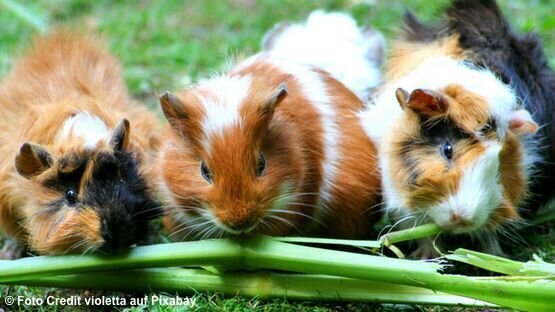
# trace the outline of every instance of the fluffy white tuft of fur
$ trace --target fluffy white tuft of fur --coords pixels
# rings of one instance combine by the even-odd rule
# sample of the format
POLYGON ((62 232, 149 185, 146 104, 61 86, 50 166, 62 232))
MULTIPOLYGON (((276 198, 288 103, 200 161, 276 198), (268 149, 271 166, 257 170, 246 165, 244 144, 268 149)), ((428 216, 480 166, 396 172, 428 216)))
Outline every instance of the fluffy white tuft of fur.
POLYGON ((85 148, 95 148, 99 142, 103 141, 107 143, 110 139, 110 132, 105 122, 98 117, 85 111, 84 112, 80 112, 69 118, 65 121, 58 137, 59 140, 67 140, 71 138, 83 138, 85 148))
POLYGON ((206 113, 202 123, 202 126, 205 137, 205 144, 208 149, 210 136, 220 136, 224 133, 224 129, 233 125, 237 125, 241 126, 241 120, 239 112, 241 106, 249 92, 252 79, 248 76, 220 76, 205 80, 199 81, 197 88, 202 92, 200 93, 209 95, 200 98, 206 113))
POLYGON ((278 25, 272 30, 267 33, 263 41, 264 47, 276 57, 292 61, 316 66, 329 72, 336 79, 344 84, 361 98, 366 100, 370 89, 378 85, 381 81, 381 72, 379 67, 382 61, 385 48, 385 41, 382 35, 377 30, 370 29, 363 32, 357 25, 355 20, 347 14, 338 12, 328 13, 319 10, 311 13, 306 22, 288 25, 278 25))

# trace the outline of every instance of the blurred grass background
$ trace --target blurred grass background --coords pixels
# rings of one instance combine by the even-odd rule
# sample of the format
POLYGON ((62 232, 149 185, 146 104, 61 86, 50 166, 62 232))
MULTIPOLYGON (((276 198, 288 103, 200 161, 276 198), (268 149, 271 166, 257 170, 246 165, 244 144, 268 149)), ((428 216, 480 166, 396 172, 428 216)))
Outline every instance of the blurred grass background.
MULTIPOLYGON (((441 18, 441 9, 450 1, 402 0, 326 0, 320 1, 298 0, 235 0, 221 1, 217 0, 163 1, 145 0, 133 1, 40 0, 36 1, 17 1, 42 18, 51 26, 58 24, 71 25, 77 28, 93 26, 105 34, 112 51, 122 61, 127 82, 132 93, 150 107, 157 108, 156 92, 184 87, 199 78, 224 69, 229 58, 236 56, 246 56, 258 52, 262 35, 276 23, 284 20, 301 21, 314 9, 320 9, 349 12, 362 25, 371 25, 384 33, 388 39, 393 39, 405 10, 410 9, 424 21, 433 21, 441 18)), ((242 298, 224 298, 217 294, 196 295, 200 303, 194 310, 237 311, 248 311, 252 310, 271 311, 295 310, 306 311, 465 311, 470 309, 395 305, 300 303, 289 302, 285 299, 270 301, 242 298)), ((550 64, 555 65, 555 0, 499 0, 500 4, 516 30, 523 32, 537 31, 543 39, 550 64)), ((4 75, 10 68, 14 59, 23 52, 34 34, 34 29, 0 5, 0 76, 4 75)), ((525 236, 526 246, 515 245, 514 257, 526 260, 535 252, 548 261, 555 261, 555 235, 550 228, 540 231, 532 231, 525 236)), ((56 293, 66 296, 77 292, 51 289, 0 286, 0 297, 7 294, 42 295, 56 293)), ((75 307, 43 307, 43 311, 75 311, 75 307)), ((172 308, 158 306, 149 308, 158 311, 173 311, 172 308)), ((19 307, 21 311, 33 311, 37 308, 19 307)), ((141 311, 150 307, 141 307, 131 311, 141 311)), ((77 293, 87 295, 91 293, 82 291, 77 293)))

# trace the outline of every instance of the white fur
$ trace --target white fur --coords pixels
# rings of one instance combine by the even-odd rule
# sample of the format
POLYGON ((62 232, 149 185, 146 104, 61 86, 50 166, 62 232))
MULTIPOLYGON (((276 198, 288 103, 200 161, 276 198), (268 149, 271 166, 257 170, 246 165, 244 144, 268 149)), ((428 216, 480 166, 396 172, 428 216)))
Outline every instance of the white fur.
POLYGON ((84 146, 91 149, 96 147, 99 142, 103 141, 108 144, 111 136, 107 124, 98 117, 85 111, 84 112, 80 112, 66 120, 58 136, 59 141, 71 139, 72 138, 79 137, 84 140, 84 146))
MULTIPOLYGON (((459 84, 468 90, 485 98, 490 108, 491 113, 497 120, 499 134, 504 135, 513 112, 517 107, 516 98, 512 90, 496 78, 494 74, 487 70, 476 68, 469 64, 446 57, 435 57, 422 64, 399 80, 390 82, 383 91, 367 109, 359 114, 365 131, 370 138, 377 143, 379 162, 382 173, 382 187, 387 210, 403 214, 407 210, 406 200, 395 186, 394 179, 391 175, 388 156, 391 154, 389 142, 389 136, 403 130, 404 126, 399 120, 402 116, 403 112, 395 96, 396 88, 402 88, 409 92, 419 88, 436 90, 445 87, 450 84, 459 84)), ((492 177, 497 178, 497 172, 489 171, 483 160, 476 163, 469 171, 464 173, 460 192, 462 197, 472 197, 475 204, 480 200, 488 202, 494 191, 501 194, 501 192, 493 187, 492 177), (483 172, 490 172, 492 176, 484 177, 483 172), (485 179, 479 183, 477 177, 485 179)), ((439 206, 446 207, 452 203, 461 203, 461 197, 454 197, 439 206)), ((475 205, 471 203, 465 203, 472 212, 475 205)), ((447 208, 433 208, 441 212, 447 208)), ((437 218, 442 220, 438 211, 437 218)), ((492 207, 483 207, 479 209, 486 209, 492 207)))
POLYGON ((452 229, 456 233, 471 231, 481 227, 486 224, 492 211, 498 207, 502 202, 502 187, 498 181, 498 173, 500 164, 499 157, 501 146, 499 143, 492 143, 480 157, 470 167, 465 169, 461 178, 457 194, 452 194, 445 200, 439 204, 429 208, 429 215, 441 228, 452 229), (454 212, 464 219, 472 224, 467 228, 463 228, 458 226, 450 221, 451 216, 454 212))
POLYGON ((233 125, 242 125, 242 123, 239 112, 241 106, 249 92, 251 81, 251 76, 236 76, 232 77, 228 76, 220 76, 205 80, 199 82, 197 88, 203 93, 210 94, 210 96, 200 98, 206 113, 202 123, 202 127, 205 137, 205 147, 210 148, 208 143, 211 136, 220 136, 224 133, 224 129, 233 125))
POLYGON ((368 90, 378 85, 382 79, 379 67, 385 44, 383 36, 375 30, 370 37, 366 37, 358 27, 355 20, 346 13, 327 13, 319 10, 311 13, 306 22, 291 25, 284 29, 280 33, 273 36, 270 30, 265 39, 271 37, 272 41, 269 50, 274 56, 288 60, 317 66, 331 73, 335 78, 343 83, 361 98, 367 98, 368 90))

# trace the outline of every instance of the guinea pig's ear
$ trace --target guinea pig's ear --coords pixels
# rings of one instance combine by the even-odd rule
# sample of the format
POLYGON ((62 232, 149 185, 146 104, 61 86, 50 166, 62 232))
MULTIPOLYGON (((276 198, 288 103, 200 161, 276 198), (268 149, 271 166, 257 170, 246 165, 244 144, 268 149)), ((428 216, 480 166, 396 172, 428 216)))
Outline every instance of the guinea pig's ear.
POLYGON ((159 99, 163 113, 170 124, 173 128, 178 129, 180 128, 179 123, 180 120, 187 120, 189 115, 187 113, 184 105, 175 95, 168 91, 167 90, 164 94, 159 97, 159 99))
POLYGON ((281 83, 276 90, 274 90, 266 100, 262 104, 259 108, 259 114, 262 116, 271 116, 280 102, 284 100, 288 93, 286 83, 281 83))
POLYGON ((16 157, 15 162, 16 169, 19 174, 25 178, 29 179, 40 174, 51 167, 54 161, 48 151, 41 146, 36 144, 30 143, 24 143, 21 147, 19 153, 16 157))
POLYGON ((525 109, 520 109, 513 112, 510 117, 509 124, 509 129, 514 133, 518 135, 523 135, 536 133, 539 128, 537 124, 532 118, 529 112, 525 109))
POLYGON ((404 110, 406 106, 407 108, 408 103, 408 99, 410 95, 407 91, 401 88, 398 88, 395 93, 396 98, 402 110, 404 110))
POLYGON ((445 113, 447 109, 447 104, 440 93, 436 92, 432 90, 424 89, 415 89, 408 97, 407 94, 409 93, 402 89, 397 89, 396 95, 397 99, 402 106, 407 107, 417 113, 425 116, 430 117, 445 113))
POLYGON ((292 24, 290 21, 285 21, 274 25, 269 31, 267 31, 263 37, 261 44, 263 50, 268 51, 273 49, 274 48, 275 40, 284 33, 285 30, 289 28, 292 24))
POLYGON ((128 119, 123 118, 118 124, 115 129, 110 140, 110 145, 114 151, 122 151, 126 150, 129 144, 129 140, 130 126, 128 119))

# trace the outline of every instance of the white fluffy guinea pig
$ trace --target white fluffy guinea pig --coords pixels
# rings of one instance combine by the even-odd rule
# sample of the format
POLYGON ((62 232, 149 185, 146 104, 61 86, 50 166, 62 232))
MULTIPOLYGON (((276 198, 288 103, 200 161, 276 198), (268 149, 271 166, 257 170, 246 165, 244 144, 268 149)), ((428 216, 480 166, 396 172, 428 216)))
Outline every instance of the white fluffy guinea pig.
POLYGON ((271 54, 263 53, 247 59, 226 74, 205 80, 186 90, 162 95, 160 99, 162 108, 169 123, 166 142, 159 158, 159 166, 162 174, 161 187, 167 206, 166 224, 173 236, 181 240, 259 233, 274 235, 306 235, 315 234, 339 237, 364 237, 370 228, 372 207, 379 202, 379 173, 368 168, 377 168, 374 146, 363 131, 356 113, 363 105, 356 95, 326 73, 314 67, 272 58, 271 54))

